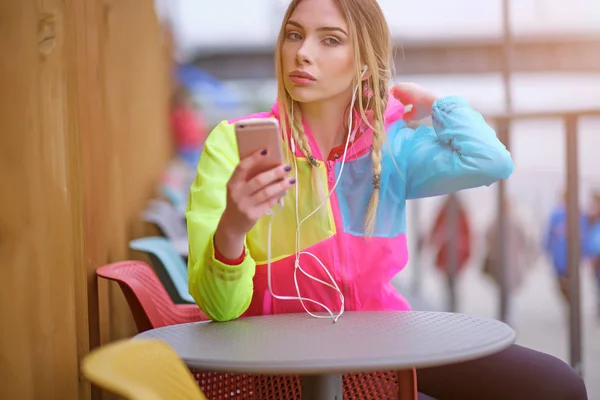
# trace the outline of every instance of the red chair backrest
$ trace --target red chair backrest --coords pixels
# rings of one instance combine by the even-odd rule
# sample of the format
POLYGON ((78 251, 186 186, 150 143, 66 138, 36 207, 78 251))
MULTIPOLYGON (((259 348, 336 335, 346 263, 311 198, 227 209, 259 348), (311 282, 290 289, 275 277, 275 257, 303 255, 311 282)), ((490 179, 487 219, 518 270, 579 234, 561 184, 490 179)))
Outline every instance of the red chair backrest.
POLYGON ((118 283, 125 296, 134 318, 137 327, 140 332, 159 327, 182 323, 207 320, 205 316, 196 305, 177 305, 172 301, 158 277, 151 267, 140 261, 123 261, 99 267, 95 273, 100 277, 114 281, 118 283))

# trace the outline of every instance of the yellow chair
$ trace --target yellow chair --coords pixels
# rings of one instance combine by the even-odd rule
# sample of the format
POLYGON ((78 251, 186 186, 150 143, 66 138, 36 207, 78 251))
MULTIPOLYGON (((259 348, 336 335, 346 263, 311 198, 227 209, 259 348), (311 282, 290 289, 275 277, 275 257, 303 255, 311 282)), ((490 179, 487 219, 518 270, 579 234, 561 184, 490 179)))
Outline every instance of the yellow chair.
POLYGON ((129 400, 206 400, 189 370, 173 350, 162 341, 149 339, 134 339, 116 342, 94 350, 83 359, 82 366, 83 374, 89 381, 101 388, 129 400))

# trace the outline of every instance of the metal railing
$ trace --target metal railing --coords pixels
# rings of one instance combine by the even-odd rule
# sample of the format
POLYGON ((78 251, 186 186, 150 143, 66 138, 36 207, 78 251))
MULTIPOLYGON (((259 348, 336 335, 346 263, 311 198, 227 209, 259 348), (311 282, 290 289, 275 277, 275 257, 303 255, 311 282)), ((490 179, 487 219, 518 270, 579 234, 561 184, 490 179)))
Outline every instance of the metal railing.
MULTIPOLYGON (((566 200, 567 222, 567 274, 570 286, 569 319, 569 360, 572 367, 582 376, 583 371, 582 362, 582 331, 581 308, 580 279, 581 250, 580 223, 581 214, 579 198, 579 156, 578 152, 579 132, 579 120, 583 117, 600 117, 600 109, 575 110, 499 115, 492 117, 497 123, 497 131, 501 140, 510 148, 510 126, 513 121, 527 119, 561 118, 564 124, 566 168, 566 200)), ((506 208, 506 182, 499 182, 497 214, 499 223, 500 235, 500 282, 499 317, 502 321, 506 319, 509 297, 507 289, 506 270, 507 249, 506 208)))
MULTIPOLYGON (((582 357, 582 332, 580 275, 581 253, 580 221, 581 215, 579 197, 580 185, 579 162, 579 120, 584 117, 600 117, 600 109, 575 110, 504 114, 486 117, 495 125, 499 139, 510 149, 511 125, 514 121, 530 119, 561 119, 564 123, 566 170, 567 251, 567 275, 570 285, 569 320, 569 363, 581 375, 583 374, 582 357)), ((499 233, 499 284, 498 319, 506 321, 510 298, 507 285, 507 269, 508 217, 506 180, 497 183, 497 217, 499 233)), ((453 248, 449 253, 447 271, 449 275, 448 305, 447 310, 455 312, 458 308, 454 284, 458 270, 458 258, 456 234, 458 228, 456 215, 448 216, 449 235, 449 247, 453 248)), ((413 290, 419 291, 421 275, 419 271, 415 271, 412 284, 413 290)), ((419 214, 418 207, 413 207, 413 213, 419 214)))
MULTIPOLYGON (((513 113, 511 75, 514 58, 513 39, 510 21, 511 0, 502 0, 503 42, 504 53, 502 71, 507 114, 492 117, 498 123, 497 131, 501 139, 510 150, 510 126, 513 121, 525 119, 540 119, 561 117, 564 124, 566 168, 566 189, 567 229, 567 274, 570 285, 569 318, 569 359, 571 366, 583 377, 582 354, 582 333, 580 279, 581 249, 579 191, 579 159, 578 150, 579 122, 580 118, 588 116, 600 116, 600 109, 586 110, 569 110, 561 112, 513 113)), ((497 219, 499 223, 500 235, 500 284, 499 317, 502 321, 506 320, 509 298, 507 287, 506 261, 507 257, 507 227, 506 182, 500 182, 498 188, 498 200, 497 219)))

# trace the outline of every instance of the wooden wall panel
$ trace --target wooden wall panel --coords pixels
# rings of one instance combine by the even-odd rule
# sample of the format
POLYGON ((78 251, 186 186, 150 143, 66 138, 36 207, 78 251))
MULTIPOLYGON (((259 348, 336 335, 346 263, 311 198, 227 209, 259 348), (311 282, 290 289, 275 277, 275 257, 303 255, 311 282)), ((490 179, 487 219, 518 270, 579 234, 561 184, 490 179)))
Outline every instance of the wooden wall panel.
POLYGON ((0 399, 73 399, 90 397, 89 386, 79 378, 79 360, 103 339, 115 339, 135 333, 132 319, 119 291, 112 288, 113 295, 103 309, 110 308, 109 318, 102 321, 94 272, 100 265, 130 257, 127 241, 146 232, 138 217, 146 201, 155 194, 155 185, 171 154, 167 114, 168 95, 170 90, 169 61, 162 32, 153 13, 153 0, 19 0, 0 0, 0 239, 0 399))
POLYGON ((76 240, 78 233, 74 210, 78 209, 77 149, 69 128, 70 112, 66 78, 69 65, 64 39, 64 5, 57 1, 2 3, 2 63, 0 69, 2 100, 0 107, 2 163, 0 169, 2 190, 0 259, 1 271, 0 282, 2 363, 1 378, 2 398, 74 398, 78 395, 77 332, 75 305, 75 266, 80 263, 81 249, 76 240))
MULTIPOLYGON (((111 193, 111 227, 118 228, 110 231, 111 241, 108 246, 112 260, 118 260, 131 256, 128 248, 122 246, 129 238, 142 235, 147 227, 139 220, 139 215, 148 198, 156 195, 156 179, 161 173, 168 159, 171 142, 165 110, 168 108, 169 90, 169 62, 165 52, 165 38, 162 31, 158 29, 156 23, 150 24, 146 21, 156 21, 153 9, 146 6, 148 0, 132 0, 128 1, 113 0, 105 2, 106 44, 105 63, 108 128, 111 132, 109 179, 115 184, 111 193), (116 223, 125 220, 126 224, 116 223)), ((113 319, 111 326, 112 337, 118 338, 130 335, 134 330, 128 310, 118 287, 112 286, 111 314, 113 319)))

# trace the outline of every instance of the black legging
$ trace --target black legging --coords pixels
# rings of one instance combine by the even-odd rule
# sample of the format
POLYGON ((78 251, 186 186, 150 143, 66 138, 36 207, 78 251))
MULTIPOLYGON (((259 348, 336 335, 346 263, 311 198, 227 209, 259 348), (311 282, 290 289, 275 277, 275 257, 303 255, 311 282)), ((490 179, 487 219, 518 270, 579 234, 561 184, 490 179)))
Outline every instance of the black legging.
POLYGON ((417 370, 417 381, 420 394, 419 399, 454 400, 587 400, 586 387, 581 377, 567 364, 556 357, 514 344, 504 351, 484 358, 452 365, 417 370))

